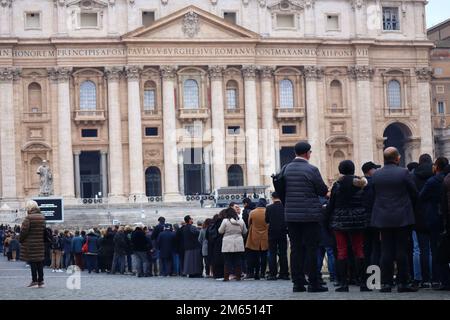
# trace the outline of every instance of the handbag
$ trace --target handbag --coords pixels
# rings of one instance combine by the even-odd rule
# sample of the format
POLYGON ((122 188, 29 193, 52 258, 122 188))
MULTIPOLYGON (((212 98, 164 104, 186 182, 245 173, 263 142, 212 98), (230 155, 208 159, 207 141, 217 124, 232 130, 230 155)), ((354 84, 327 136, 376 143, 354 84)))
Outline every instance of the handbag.
POLYGON ((82 249, 82 253, 88 253, 88 239, 89 239, 87 236, 86 241, 86 242, 87 243, 83 244, 82 249))

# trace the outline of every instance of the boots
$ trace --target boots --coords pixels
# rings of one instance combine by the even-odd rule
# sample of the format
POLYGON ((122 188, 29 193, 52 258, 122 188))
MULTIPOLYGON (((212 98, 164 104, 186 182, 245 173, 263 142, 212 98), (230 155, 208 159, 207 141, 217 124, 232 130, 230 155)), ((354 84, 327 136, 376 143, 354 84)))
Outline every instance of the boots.
POLYGON ((366 266, 364 258, 356 258, 356 271, 359 278, 360 286, 360 292, 368 292, 372 291, 367 286, 367 279, 366 266))
POLYGON ((227 266, 224 266, 224 280, 222 281, 229 281, 230 274, 229 270, 227 266))
POLYGON ((337 260, 336 263, 337 271, 339 275, 340 282, 340 286, 334 291, 338 292, 349 292, 348 282, 347 278, 348 266, 348 261, 347 259, 343 259, 341 260, 337 260))
POLYGON ((241 279, 242 273, 241 266, 239 265, 235 267, 235 277, 236 281, 240 281, 241 279))

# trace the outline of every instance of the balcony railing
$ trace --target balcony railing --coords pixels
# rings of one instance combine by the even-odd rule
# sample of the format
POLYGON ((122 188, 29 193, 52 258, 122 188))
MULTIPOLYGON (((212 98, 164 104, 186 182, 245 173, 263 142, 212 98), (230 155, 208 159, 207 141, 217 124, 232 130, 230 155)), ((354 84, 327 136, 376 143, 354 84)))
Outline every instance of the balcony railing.
POLYGON ((93 122, 100 122, 105 121, 105 111, 103 110, 77 110, 76 109, 74 118, 76 122, 86 122, 84 123, 93 122))
POLYGON ((179 109, 179 116, 180 120, 190 122, 197 120, 206 121, 209 117, 209 109, 205 108, 192 109, 188 109, 182 108, 183 109, 179 109))
POLYGON ((327 113, 333 115, 342 115, 347 113, 347 109, 345 108, 336 108, 332 107, 327 109, 327 113))
POLYGON ((303 119, 305 115, 304 108, 294 107, 296 108, 276 108, 276 118, 279 120, 298 120, 303 119))
POLYGON ((48 113, 46 112, 25 112, 27 113, 23 113, 23 121, 35 122, 44 121, 48 120, 48 113))
POLYGON ((410 114, 410 109, 406 108, 401 108, 397 109, 391 108, 385 108, 384 110, 385 116, 397 117, 398 116, 409 116, 410 114))
POLYGON ((157 109, 151 109, 145 110, 144 108, 143 112, 144 116, 150 116, 148 117, 155 116, 159 115, 159 110, 157 109))

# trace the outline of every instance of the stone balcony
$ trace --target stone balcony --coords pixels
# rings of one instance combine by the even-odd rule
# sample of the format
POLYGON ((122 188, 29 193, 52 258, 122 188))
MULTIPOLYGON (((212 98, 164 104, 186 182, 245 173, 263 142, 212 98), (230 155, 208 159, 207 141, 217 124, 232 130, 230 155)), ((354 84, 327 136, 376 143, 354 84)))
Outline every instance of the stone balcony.
POLYGON ((205 108, 191 109, 187 109, 181 108, 183 109, 179 109, 179 119, 184 122, 192 122, 198 120, 205 122, 209 117, 209 109, 205 108))
POLYGON ((397 109, 389 108, 385 108, 384 111, 384 115, 387 117, 407 117, 411 115, 411 109, 409 108, 401 108, 397 109))
POLYGON ((49 120, 49 114, 46 112, 25 112, 27 113, 23 113, 23 122, 45 122, 49 120))
POLYGON ((97 123, 106 121, 105 110, 76 110, 74 113, 74 118, 75 122, 80 123, 88 124, 89 123, 97 123))
POLYGON ((244 109, 242 108, 235 108, 233 109, 229 108, 225 108, 224 113, 225 118, 230 119, 236 119, 243 118, 244 116, 244 109))
POLYGON ((275 115, 278 121, 287 121, 302 120, 305 116, 305 112, 304 108, 296 107, 294 108, 276 108, 276 110, 275 115))

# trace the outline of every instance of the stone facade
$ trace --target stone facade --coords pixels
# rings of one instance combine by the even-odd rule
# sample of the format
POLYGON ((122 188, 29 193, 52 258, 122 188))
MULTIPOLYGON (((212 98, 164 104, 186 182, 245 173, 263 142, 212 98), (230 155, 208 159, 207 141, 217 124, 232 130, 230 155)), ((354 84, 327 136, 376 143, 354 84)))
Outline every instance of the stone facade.
POLYGON ((292 147, 299 139, 308 139, 313 147, 312 162, 320 168, 329 183, 337 176, 337 163, 346 158, 353 158, 358 168, 366 161, 382 162, 382 151, 386 143, 400 143, 405 162, 416 159, 421 152, 433 153, 432 122, 430 108, 430 49, 433 45, 426 37, 424 14, 425 1, 325 0, 278 1, 260 0, 189 0, 190 7, 173 0, 53 0, 12 0, 2 7, 0 19, 1 198, 8 203, 37 195, 39 187, 35 173, 42 160, 47 159, 54 174, 54 192, 75 203, 81 198, 108 197, 110 202, 146 202, 148 196, 161 196, 167 202, 181 201, 186 193, 205 193, 229 185, 271 185, 270 175, 292 156, 292 147), (386 8, 393 11, 393 21, 382 21, 386 8))

